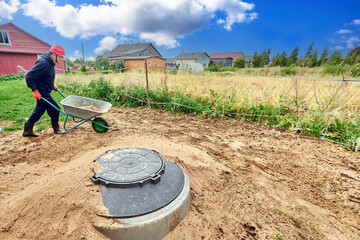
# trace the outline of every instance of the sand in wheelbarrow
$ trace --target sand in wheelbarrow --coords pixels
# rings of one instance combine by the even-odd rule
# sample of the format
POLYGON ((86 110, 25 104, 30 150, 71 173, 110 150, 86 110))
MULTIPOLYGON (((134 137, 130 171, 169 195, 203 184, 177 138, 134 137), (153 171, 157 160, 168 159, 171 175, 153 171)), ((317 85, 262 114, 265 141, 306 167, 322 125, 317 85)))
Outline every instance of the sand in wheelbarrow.
POLYGON ((78 106, 79 108, 83 108, 83 109, 95 111, 99 112, 102 110, 94 106, 90 105, 88 106, 78 106))

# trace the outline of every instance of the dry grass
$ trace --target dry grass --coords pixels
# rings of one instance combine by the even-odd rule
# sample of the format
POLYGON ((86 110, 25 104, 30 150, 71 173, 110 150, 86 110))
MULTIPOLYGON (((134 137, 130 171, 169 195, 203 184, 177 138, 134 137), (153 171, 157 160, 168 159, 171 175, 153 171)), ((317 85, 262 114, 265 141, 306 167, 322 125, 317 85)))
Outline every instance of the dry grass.
MULTIPOLYGON (((149 87, 152 89, 159 89, 163 91, 169 91, 174 94, 181 92, 189 96, 201 99, 214 101, 214 104, 221 104, 231 101, 235 106, 244 104, 257 106, 261 104, 271 104, 275 106, 281 105, 298 114, 302 114, 311 110, 321 114, 338 114, 347 117, 360 117, 360 83, 332 81, 311 80, 287 77, 288 78, 278 77, 250 76, 246 75, 229 73, 227 74, 221 73, 183 74, 175 74, 150 72, 149 75, 149 87)), ((57 84, 67 84, 75 81, 81 84, 86 84, 101 77, 110 82, 115 86, 123 85, 127 86, 134 85, 146 86, 145 77, 145 72, 137 72, 121 73, 104 75, 102 74, 89 74, 61 75, 57 76, 57 84)))

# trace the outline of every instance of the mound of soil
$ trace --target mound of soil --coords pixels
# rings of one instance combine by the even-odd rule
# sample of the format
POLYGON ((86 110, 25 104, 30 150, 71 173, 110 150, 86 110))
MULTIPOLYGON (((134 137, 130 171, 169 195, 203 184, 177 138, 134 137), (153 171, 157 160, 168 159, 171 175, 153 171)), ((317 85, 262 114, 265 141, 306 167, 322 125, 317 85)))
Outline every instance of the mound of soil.
POLYGON ((102 204, 99 189, 89 178, 99 166, 94 158, 108 150, 126 147, 139 147, 156 150, 168 160, 178 164, 188 172, 191 182, 191 205, 188 216, 164 239, 329 239, 355 240, 360 238, 360 153, 344 150, 341 146, 327 142, 295 136, 291 134, 236 121, 180 114, 138 108, 136 109, 112 109, 103 117, 116 127, 104 134, 95 133, 89 124, 85 124, 64 135, 54 135, 52 129, 42 130, 39 138, 23 138, 20 133, 0 136, 0 239, 106 239, 93 226, 97 224, 115 224, 111 220, 100 217, 95 214, 107 214, 107 210, 102 204))

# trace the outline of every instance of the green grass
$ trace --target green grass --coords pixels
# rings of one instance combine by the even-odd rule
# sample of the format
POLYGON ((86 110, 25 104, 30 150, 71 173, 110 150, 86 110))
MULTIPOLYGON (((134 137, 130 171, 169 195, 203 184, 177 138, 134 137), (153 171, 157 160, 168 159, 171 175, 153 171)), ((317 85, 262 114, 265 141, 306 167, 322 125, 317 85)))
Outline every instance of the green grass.
MULTIPOLYGON (((36 100, 33 98, 31 89, 28 88, 24 80, 16 81, 10 81, 0 81, 0 126, 4 128, 5 131, 14 131, 23 129, 24 124, 30 116, 36 105, 36 100)), ((50 118, 46 112, 43 116, 35 126, 38 132, 39 131, 50 126, 51 122, 50 118)), ((55 100, 59 103, 62 99, 61 95, 53 91, 52 95, 55 100)), ((60 115, 60 121, 65 121, 63 115, 60 115)))

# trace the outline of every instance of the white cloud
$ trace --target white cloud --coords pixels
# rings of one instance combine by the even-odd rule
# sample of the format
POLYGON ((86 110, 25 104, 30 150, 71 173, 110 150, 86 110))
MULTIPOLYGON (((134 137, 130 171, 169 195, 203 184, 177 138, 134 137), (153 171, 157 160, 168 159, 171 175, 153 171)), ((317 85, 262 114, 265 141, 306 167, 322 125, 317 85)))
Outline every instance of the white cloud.
POLYGON ((109 36, 108 37, 104 37, 99 43, 99 47, 94 50, 95 55, 96 54, 99 54, 103 52, 105 50, 110 50, 114 49, 117 44, 117 42, 116 38, 109 36))
POLYGON ((356 19, 351 23, 355 25, 360 25, 360 19, 356 19))
POLYGON ((72 61, 75 61, 77 59, 82 59, 82 56, 80 50, 75 50, 72 55, 70 55, 66 58, 68 58, 72 61))
POLYGON ((217 11, 222 11, 226 13, 226 19, 218 19, 216 23, 224 25, 224 28, 230 31, 234 23, 250 22, 257 18, 258 18, 258 14, 254 12, 247 13, 255 9, 255 5, 252 3, 247 3, 242 1, 234 0, 199 0, 205 7, 210 12, 214 13, 217 11))
POLYGON ((74 57, 76 58, 80 58, 81 56, 81 54, 79 50, 75 50, 73 54, 74 57))
MULTIPOLYGON (((139 37, 141 39, 148 41, 154 41, 156 45, 162 46, 166 46, 168 48, 173 48, 179 46, 179 43, 171 36, 165 33, 141 33, 139 37)), ((179 39, 182 36, 178 36, 179 39)))
POLYGON ((12 15, 18 11, 20 4, 19 0, 8 0, 10 1, 1 0, 0 3, 0 20, 3 19, 11 20, 13 19, 12 15))
POLYGON ((91 61, 95 61, 96 59, 96 58, 92 56, 87 58, 86 59, 86 60, 91 61))
POLYGON ((223 12, 227 18, 217 23, 223 24, 225 29, 230 30, 235 23, 250 22, 257 18, 257 13, 253 12, 255 5, 251 3, 246 3, 241 0, 141 0, 134 1, 132 0, 102 0, 98 6, 85 3, 76 7, 69 4, 59 7, 55 1, 43 0, 28 0, 28 3, 23 5, 24 15, 32 17, 40 21, 44 26, 53 27, 64 37, 71 38, 78 36, 85 38, 100 35, 120 34, 125 35, 134 35, 142 39, 155 42, 158 45, 165 46, 171 48, 179 45, 176 39, 182 38, 185 35, 209 26, 211 19, 215 17, 215 12, 223 12))
MULTIPOLYGON (((72 55, 71 55, 68 57, 66 57, 72 61, 72 62, 76 60, 77 59, 78 59, 82 60, 83 58, 82 54, 80 50, 75 50, 72 55)), ((89 56, 91 57, 86 57, 85 60, 95 61, 97 59, 93 56, 89 56)))
POLYGON ((335 33, 340 34, 346 34, 353 33, 353 31, 352 30, 344 29, 340 29, 340 30, 335 32, 335 33))
POLYGON ((337 51, 340 50, 341 50, 345 47, 341 46, 335 46, 335 47, 331 49, 337 51))
POLYGON ((346 43, 346 47, 351 49, 359 45, 360 41, 360 39, 358 37, 354 36, 353 37, 345 38, 343 38, 345 39, 341 42, 346 43))

